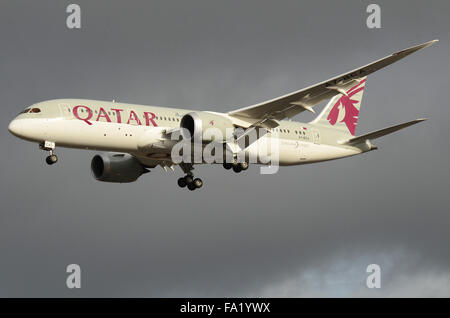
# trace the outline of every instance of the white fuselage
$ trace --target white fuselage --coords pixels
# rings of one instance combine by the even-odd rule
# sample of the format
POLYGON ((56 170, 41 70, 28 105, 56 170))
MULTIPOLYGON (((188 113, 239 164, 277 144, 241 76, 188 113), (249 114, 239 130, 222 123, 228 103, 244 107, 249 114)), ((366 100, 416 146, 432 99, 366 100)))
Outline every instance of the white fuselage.
MULTIPOLYGON (((163 161, 170 161, 170 153, 175 142, 161 137, 163 133, 180 127, 180 121, 183 115, 192 111, 183 109, 126 104, 122 103, 75 99, 65 99, 41 102, 30 107, 39 111, 20 114, 10 123, 9 130, 18 137, 34 142, 41 143, 45 141, 54 142, 57 147, 65 147, 106 151, 130 153, 139 159, 144 165, 153 166, 163 161)), ((339 135, 322 126, 291 121, 280 121, 280 125, 273 130, 274 137, 269 134, 265 138, 277 138, 280 165, 295 165, 330 160, 354 155, 367 151, 364 146, 344 146, 339 143, 339 135)), ((249 153, 259 153, 258 143, 253 143, 245 150, 249 153)))

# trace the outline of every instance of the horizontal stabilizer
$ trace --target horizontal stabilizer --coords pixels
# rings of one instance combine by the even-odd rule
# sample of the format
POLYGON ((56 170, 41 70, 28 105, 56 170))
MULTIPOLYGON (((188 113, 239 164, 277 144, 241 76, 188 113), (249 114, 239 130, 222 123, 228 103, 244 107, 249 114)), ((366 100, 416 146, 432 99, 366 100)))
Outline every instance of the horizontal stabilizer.
POLYGON ((389 127, 379 130, 353 138, 347 140, 341 143, 346 144, 355 144, 378 138, 392 133, 407 127, 418 123, 427 120, 426 118, 420 118, 422 119, 418 119, 408 122, 389 127))

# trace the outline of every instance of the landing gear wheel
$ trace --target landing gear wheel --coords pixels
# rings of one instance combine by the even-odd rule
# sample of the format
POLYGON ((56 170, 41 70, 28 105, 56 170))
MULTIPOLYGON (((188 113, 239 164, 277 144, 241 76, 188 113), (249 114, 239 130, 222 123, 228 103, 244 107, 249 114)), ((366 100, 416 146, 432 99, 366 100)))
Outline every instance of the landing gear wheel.
POLYGON ((202 187, 203 183, 203 182, 200 178, 196 178, 195 180, 194 178, 193 184, 194 184, 197 189, 198 187, 198 189, 202 187))
POLYGON ((180 177, 182 178, 179 178, 177 182, 178 182, 178 186, 182 188, 186 187, 187 184, 186 179, 185 177, 180 177))
POLYGON ((183 171, 186 175, 185 176, 178 179, 178 185, 183 188, 186 187, 191 191, 195 191, 194 190, 202 187, 203 185, 203 181, 199 178, 195 178, 194 180, 194 176, 192 172, 193 168, 192 164, 181 163, 180 166, 183 171))
POLYGON ((186 187, 190 190, 193 191, 193 190, 201 188, 203 185, 203 181, 201 180, 203 179, 197 178, 194 179, 192 175, 187 175, 184 177, 182 177, 178 179, 178 185, 182 188, 186 187))
POLYGON ((242 171, 242 168, 240 164, 233 164, 233 171, 237 173, 238 173, 242 171))
POLYGON ((242 171, 243 169, 243 171, 248 169, 249 165, 247 162, 243 162, 239 164, 241 168, 242 171))
POLYGON ((233 166, 233 165, 232 163, 228 163, 224 162, 223 165, 223 166, 226 170, 230 170, 233 166))
POLYGON ((51 165, 57 162, 58 161, 58 157, 55 155, 53 154, 48 156, 47 155, 46 160, 45 158, 47 164, 50 165, 51 165))
POLYGON ((192 184, 194 180, 192 176, 188 175, 184 177, 187 185, 192 184))

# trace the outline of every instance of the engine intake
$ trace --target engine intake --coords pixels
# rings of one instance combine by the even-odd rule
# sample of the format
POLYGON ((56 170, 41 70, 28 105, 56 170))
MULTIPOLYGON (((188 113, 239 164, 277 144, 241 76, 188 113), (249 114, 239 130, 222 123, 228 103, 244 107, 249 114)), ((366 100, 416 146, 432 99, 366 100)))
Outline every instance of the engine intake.
POLYGON ((91 163, 91 170, 96 180, 107 182, 122 183, 127 183, 136 181, 141 175, 149 171, 134 157, 128 154, 98 154, 93 157, 91 163))
POLYGON ((227 140, 227 129, 230 135, 234 129, 233 122, 225 116, 218 114, 207 112, 192 112, 183 116, 180 123, 181 133, 184 139, 188 139, 194 137, 194 140, 213 141, 211 140, 217 139, 219 130, 221 134, 221 141, 227 140), (211 128, 217 129, 209 131, 207 130, 211 128))

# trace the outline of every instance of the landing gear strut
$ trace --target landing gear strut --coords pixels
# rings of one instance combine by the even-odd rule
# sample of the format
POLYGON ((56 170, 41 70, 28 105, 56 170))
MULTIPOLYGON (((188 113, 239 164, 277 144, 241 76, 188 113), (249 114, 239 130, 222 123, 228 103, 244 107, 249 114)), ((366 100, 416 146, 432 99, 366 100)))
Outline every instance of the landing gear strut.
POLYGON ((49 156, 47 156, 45 160, 48 165, 52 165, 56 163, 58 160, 58 158, 56 154, 54 154, 55 144, 54 142, 44 141, 46 142, 44 142, 40 144, 40 148, 44 150, 49 151, 49 156))
POLYGON ((186 187, 191 191, 201 188, 203 186, 203 182, 202 179, 198 178, 194 178, 193 174, 192 172, 193 168, 192 164, 181 164, 180 166, 182 169, 186 174, 187 175, 178 179, 178 185, 182 188, 186 187))

